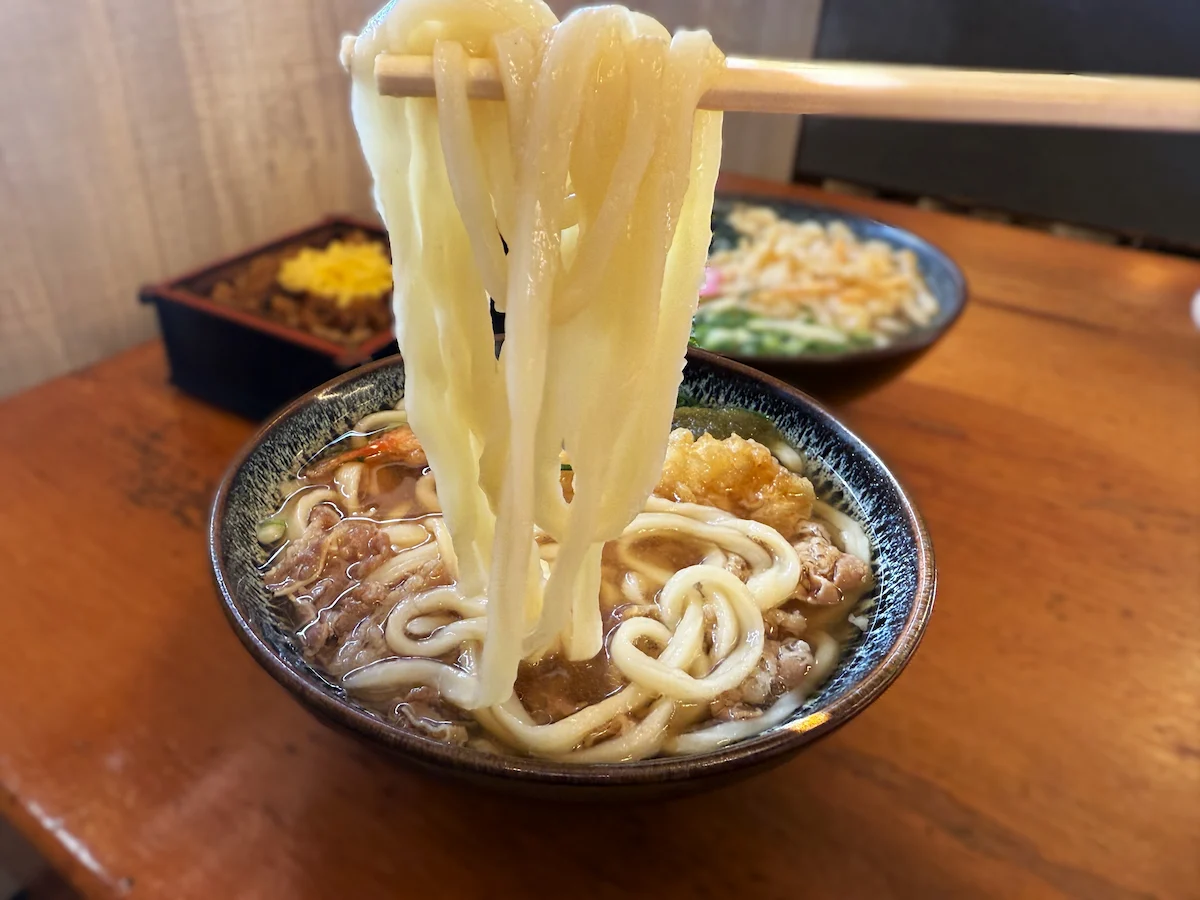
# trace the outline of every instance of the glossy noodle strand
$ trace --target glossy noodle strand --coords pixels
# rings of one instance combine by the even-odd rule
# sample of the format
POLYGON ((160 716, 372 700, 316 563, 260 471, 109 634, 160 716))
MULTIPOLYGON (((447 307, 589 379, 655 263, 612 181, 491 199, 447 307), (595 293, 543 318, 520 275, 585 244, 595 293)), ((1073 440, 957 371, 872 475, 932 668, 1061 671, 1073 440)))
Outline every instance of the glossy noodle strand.
MULTIPOLYGON (((698 100, 724 65, 707 32, 667 33, 656 21, 616 6, 582 9, 560 22, 540 0, 397 0, 381 10, 342 52, 353 78, 352 110, 393 252, 396 332, 405 361, 405 398, 395 409, 367 415, 347 437, 352 452, 328 465, 324 487, 300 480, 272 522, 294 548, 288 576, 267 579, 276 594, 316 607, 329 559, 345 567, 337 601, 367 591, 351 638, 337 648, 343 685, 360 696, 394 697, 423 688, 464 712, 499 744, 523 753, 573 762, 612 762, 710 750, 784 722, 836 665, 840 645, 822 630, 803 643, 770 629, 807 627, 805 615, 784 608, 819 590, 792 533, 724 509, 658 495, 688 338, 711 236, 710 219, 720 152, 721 114, 697 110, 698 100), (584 672, 601 659, 611 680, 563 714, 547 715, 516 688, 529 671, 584 672), (437 99, 381 97, 374 83, 374 60, 379 53, 432 56, 437 99), (805 666, 802 684, 793 679, 740 720, 710 723, 708 707, 783 664, 785 651, 805 666), (472 56, 496 60, 504 88, 503 104, 467 99, 467 65, 472 56), (374 455, 380 435, 412 441, 403 479, 374 455), (505 342, 496 355, 488 299, 507 315, 505 342), (310 559, 305 542, 324 527, 326 537, 310 559), (382 561, 355 575, 371 552, 382 561)), ((854 521, 824 505, 817 509, 844 548, 869 561, 870 545, 854 521)), ((775 453, 798 471, 804 459, 783 444, 775 453)), ((779 470, 806 489, 802 514, 810 512, 812 489, 800 475, 779 470)), ((843 621, 860 590, 854 587, 838 602, 843 621)), ((308 628, 326 626, 324 601, 308 628)))

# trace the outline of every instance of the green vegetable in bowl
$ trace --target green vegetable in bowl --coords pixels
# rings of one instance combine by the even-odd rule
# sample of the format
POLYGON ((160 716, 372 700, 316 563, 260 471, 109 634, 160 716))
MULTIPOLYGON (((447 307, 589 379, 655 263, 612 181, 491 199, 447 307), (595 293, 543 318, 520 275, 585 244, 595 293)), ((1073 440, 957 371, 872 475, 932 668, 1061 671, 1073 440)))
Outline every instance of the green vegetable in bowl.
POLYGON ((756 316, 748 310, 736 308, 727 308, 711 311, 701 308, 694 321, 698 324, 728 328, 734 328, 747 324, 756 316))
POLYGON ((286 524, 281 518, 273 517, 264 520, 256 526, 256 536, 258 541, 265 546, 271 546, 282 540, 287 530, 286 524))
POLYGON ((709 308, 701 307, 694 320, 690 345, 718 352, 755 356, 795 356, 805 354, 831 354, 873 345, 877 342, 872 335, 862 333, 844 334, 838 330, 817 323, 809 312, 792 319, 781 319, 766 317, 741 308, 713 304, 709 308))

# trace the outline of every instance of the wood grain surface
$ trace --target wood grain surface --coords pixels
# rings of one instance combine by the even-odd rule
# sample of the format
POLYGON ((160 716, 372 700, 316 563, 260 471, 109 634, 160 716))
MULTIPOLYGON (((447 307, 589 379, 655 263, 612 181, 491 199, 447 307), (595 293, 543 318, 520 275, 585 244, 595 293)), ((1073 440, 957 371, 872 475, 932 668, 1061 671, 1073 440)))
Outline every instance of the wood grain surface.
MULTIPOLYGON (((358 31, 383 0, 60 0, 33 2, 0 2, 0 352, 0 397, 121 350, 154 334, 153 313, 136 302, 138 286, 166 279, 335 212, 372 215, 368 178, 349 113, 347 80, 336 59, 341 33, 358 31)), ((821 0, 645 0, 641 6, 673 27, 707 24, 728 52, 810 57, 821 0)), ((791 174, 798 125, 793 117, 731 117, 724 159, 729 169, 784 179, 791 174)), ((554 0, 560 14, 577 4, 554 0)))
POLYGON ((709 795, 636 806, 570 806, 480 793, 405 771, 313 720, 252 662, 223 621, 205 559, 204 518, 215 483, 252 426, 179 395, 166 385, 161 347, 152 343, 0 403, 0 469, 8 478, 0 541, 5 637, 0 672, 0 811, 15 822, 85 894, 96 898, 595 897, 1077 898, 1084 900, 1197 897, 1200 873, 1200 637, 1193 625, 1200 594, 1200 459, 1200 343, 1187 303, 1200 284, 1200 264, 790 187, 779 191, 844 206, 905 226, 942 246, 963 266, 973 290, 967 312, 948 337, 902 378, 839 411, 910 487, 929 524, 940 568, 938 602, 925 641, 895 685, 859 718, 778 770, 709 795))

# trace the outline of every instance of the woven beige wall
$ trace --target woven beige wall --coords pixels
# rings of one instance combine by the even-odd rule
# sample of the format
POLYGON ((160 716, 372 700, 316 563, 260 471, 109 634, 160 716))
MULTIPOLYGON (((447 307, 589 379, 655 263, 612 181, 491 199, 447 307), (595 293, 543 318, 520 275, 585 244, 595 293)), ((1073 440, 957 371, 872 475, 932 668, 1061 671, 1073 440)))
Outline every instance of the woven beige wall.
POLYGON ((93 361, 155 334, 152 314, 135 303, 138 285, 190 268, 338 209, 369 211, 368 184, 347 108, 348 87, 335 57, 340 33, 360 27, 376 0, 57 0, 0 3, 0 224, 0 395, 93 361))
MULTIPOLYGON (((358 29, 380 0, 58 0, 0 3, 0 243, 0 396, 107 356, 155 333, 151 313, 136 303, 137 288, 336 211, 370 212, 368 183, 347 109, 347 83, 335 60, 339 34, 358 29)), ((727 51, 805 56, 811 47, 817 0, 646 0, 641 6, 672 26, 707 24, 727 51)), ((761 118, 731 128, 727 154, 730 169, 787 177, 795 138, 794 122, 761 118)))

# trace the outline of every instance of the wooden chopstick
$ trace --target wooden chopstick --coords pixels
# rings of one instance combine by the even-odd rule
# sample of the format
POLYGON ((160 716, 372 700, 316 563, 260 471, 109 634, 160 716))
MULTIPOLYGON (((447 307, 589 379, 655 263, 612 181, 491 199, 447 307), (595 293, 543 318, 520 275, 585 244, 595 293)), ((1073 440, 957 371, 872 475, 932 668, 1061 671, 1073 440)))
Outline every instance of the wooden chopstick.
MULTIPOLYGON (((701 108, 737 111, 956 122, 1028 124, 1190 132, 1200 132, 1200 79, 1012 72, 840 62, 801 62, 730 57, 716 85, 702 97, 701 108)), ((381 54, 375 61, 375 79, 381 94, 411 97, 434 97, 432 58, 381 54)), ((476 99, 503 100, 501 82, 493 61, 473 58, 469 63, 469 96, 476 99)))

